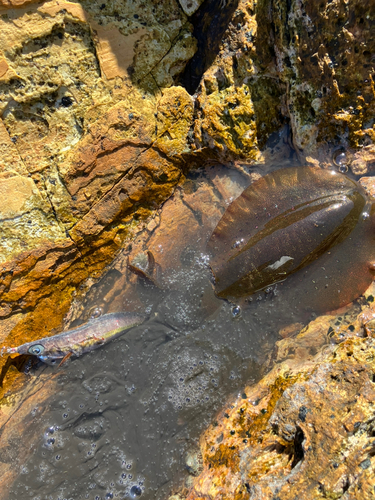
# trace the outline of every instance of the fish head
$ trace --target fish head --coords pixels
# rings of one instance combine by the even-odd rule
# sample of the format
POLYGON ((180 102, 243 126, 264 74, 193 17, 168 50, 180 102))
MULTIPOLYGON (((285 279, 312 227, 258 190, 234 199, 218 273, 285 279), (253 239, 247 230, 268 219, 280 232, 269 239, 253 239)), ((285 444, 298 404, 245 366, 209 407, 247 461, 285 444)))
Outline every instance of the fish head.
POLYGON ((46 350, 43 344, 42 345, 39 340, 39 342, 29 342, 17 347, 3 348, 1 352, 1 354, 7 353, 8 354, 26 354, 33 355, 38 357, 43 355, 44 354, 46 350))

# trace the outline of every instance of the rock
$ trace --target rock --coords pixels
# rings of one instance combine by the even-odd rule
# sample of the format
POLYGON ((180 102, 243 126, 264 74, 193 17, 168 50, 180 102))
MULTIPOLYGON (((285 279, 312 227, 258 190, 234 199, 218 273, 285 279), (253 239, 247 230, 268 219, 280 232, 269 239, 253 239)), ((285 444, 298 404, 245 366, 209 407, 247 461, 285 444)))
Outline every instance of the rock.
POLYGON ((357 151, 353 151, 353 161, 351 162, 350 167, 354 174, 359 175, 364 175, 369 173, 372 174, 374 170, 375 166, 375 148, 373 145, 369 145, 364 147, 357 151))
MULTIPOLYGON (((374 102, 371 85, 371 20, 374 15, 368 3, 352 0, 349 5, 336 1, 322 5, 311 2, 287 4, 277 1, 271 9, 268 2, 241 1, 232 15, 224 36, 213 40, 217 32, 213 21, 206 35, 203 68, 197 59, 200 49, 189 64, 183 77, 191 86, 190 91, 198 91, 197 119, 195 126, 196 148, 203 151, 208 147, 214 147, 223 158, 245 157, 254 160, 263 161, 259 151, 275 131, 280 129, 283 119, 290 120, 294 148, 301 161, 314 158, 321 162, 331 164, 329 147, 342 145, 354 148, 370 145, 373 141, 372 118, 374 102), (195 70, 200 74, 191 82, 187 77, 195 70), (347 23, 338 23, 337 19, 348 19, 347 23), (348 18, 349 9, 356 14, 348 18)), ((227 9, 216 11, 215 16, 225 18, 233 4, 229 3, 227 9)), ((208 10, 202 23, 207 22, 208 10)))
POLYGON ((197 11, 200 6, 203 2, 202 0, 179 0, 179 2, 185 13, 189 16, 190 16, 197 11))
POLYGON ((64 228, 60 226, 56 220, 49 204, 42 199, 40 192, 31 178, 18 175, 5 178, 0 178, 0 205, 1 223, 2 231, 0 245, 0 258, 1 262, 5 262, 25 250, 30 250, 35 249, 49 240, 57 243, 57 242, 66 240, 64 228), (21 232, 23 235, 23 241, 19 237, 21 232))
MULTIPOLYGON (((127 273, 127 258, 146 251, 146 242, 168 279, 169 259, 189 263, 190 252, 182 252, 189 240, 201 230, 202 242, 222 210, 239 192, 241 175, 250 182, 266 170, 298 161, 327 168, 338 167, 334 160, 337 151, 348 152, 348 166, 356 176, 373 173, 374 107, 372 67, 374 11, 370 2, 334 0, 328 3, 240 0, 119 2, 0 0, 0 220, 0 312, 3 345, 22 343, 45 335, 81 314, 84 303, 96 300, 95 284, 104 271, 116 284, 104 294, 103 304, 124 307, 121 286, 129 294, 137 277, 127 273), (200 187, 196 197, 187 182, 182 190, 177 189, 191 167, 208 166, 211 186, 200 187), (232 175, 225 178, 213 164, 219 159, 236 165, 232 175), (176 228, 187 230, 180 243, 169 228, 172 218, 176 228), (220 204, 211 204, 219 192, 220 204), (162 239, 160 228, 171 240, 162 239)), ((212 437, 216 452, 203 451, 206 469, 194 482, 191 499, 205 491, 213 499, 225 474, 239 499, 242 495, 287 497, 288 486, 298 495, 353 496, 369 495, 372 472, 372 451, 360 451, 360 445, 369 446, 370 426, 371 366, 372 339, 351 338, 334 328, 329 341, 340 344, 317 355, 333 320, 322 317, 312 328, 295 336, 297 326, 283 332, 284 339, 278 343, 278 364, 257 388, 249 388, 253 401, 264 401, 254 406, 245 402, 247 419, 254 430, 253 451, 234 434, 220 422, 224 440, 220 444, 212 437), (355 427, 344 419, 344 405, 365 422, 359 431, 341 429, 355 427), (316 437, 327 443, 319 464, 316 437), (313 388, 322 382, 323 392, 314 398, 313 388), (328 406, 331 397, 337 411, 330 413, 328 406), (242 467, 247 480, 239 477, 237 467, 242 467), (315 401, 322 407, 321 415, 316 412, 315 401), (316 436, 307 423, 317 426, 316 436), (335 445, 341 452, 333 458, 335 445), (334 439, 324 430, 328 425, 334 439), (354 389, 361 395, 355 402, 354 389)), ((12 374, 5 389, 19 390, 22 378, 12 374)), ((142 300, 135 294, 127 306, 140 305, 142 300)), ((236 424, 236 409, 224 422, 236 424)), ((373 181, 363 178, 362 184, 368 187, 373 181)))
POLYGON ((373 197, 375 197, 375 188, 374 177, 362 177, 360 180, 360 184, 363 186, 367 193, 371 195, 373 197))
POLYGON ((151 3, 139 14, 135 5, 123 4, 121 17, 115 19, 113 8, 110 4, 104 9, 87 4, 51 1, 38 4, 27 2, 2 2, 2 17, 0 23, 0 191, 4 200, 0 208, 2 231, 0 242, 0 316, 4 318, 27 310, 30 314, 13 329, 6 342, 14 343, 21 334, 25 339, 58 327, 74 296, 96 277, 113 258, 125 238, 131 237, 137 225, 133 220, 145 218, 171 195, 185 168, 183 156, 190 150, 185 141, 193 120, 193 99, 183 88, 176 86, 161 93, 157 83, 165 85, 180 72, 195 50, 195 42, 186 16, 175 1, 170 0, 167 10, 151 3), (49 307, 57 312, 52 316, 44 313, 49 307), (142 46, 147 43, 147 61, 142 46), (157 41, 160 37, 166 42, 160 45, 157 41), (56 283, 51 294, 50 282, 56 283), (17 5, 18 10, 6 9, 17 5))
POLYGON ((1 0, 0 3, 0 8, 3 7, 9 8, 10 7, 21 7, 28 4, 35 3, 40 0, 1 0))
POLYGON ((184 498, 191 500, 201 498, 216 499, 223 495, 234 498, 274 499, 276 495, 279 499, 329 497, 334 498, 371 498, 374 484, 371 474, 374 465, 372 458, 373 422, 372 403, 375 393, 373 378, 374 362, 369 354, 375 347, 374 339, 357 337, 353 332, 361 333, 360 320, 339 327, 344 334, 339 345, 331 344, 321 348, 327 339, 327 332, 333 329, 329 325, 333 318, 325 317, 311 324, 294 339, 285 339, 278 343, 279 348, 275 366, 267 376, 256 385, 245 388, 246 399, 243 395, 227 403, 215 421, 201 438, 201 450, 203 458, 203 471, 195 480, 189 493, 185 493, 184 498), (281 346, 289 344, 289 353, 281 346))

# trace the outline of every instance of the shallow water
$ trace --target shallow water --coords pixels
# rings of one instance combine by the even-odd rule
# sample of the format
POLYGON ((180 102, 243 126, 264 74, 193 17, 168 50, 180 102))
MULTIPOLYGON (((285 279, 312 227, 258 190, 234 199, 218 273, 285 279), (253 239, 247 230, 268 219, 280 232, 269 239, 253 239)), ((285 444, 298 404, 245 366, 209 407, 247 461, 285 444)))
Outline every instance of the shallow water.
MULTIPOLYGON (((205 210, 198 218, 194 203, 199 193, 214 176, 204 173, 190 180, 194 185, 183 201, 198 222, 195 231, 183 241, 182 251, 173 255, 178 240, 163 257, 157 237, 148 241, 157 262, 164 260, 161 289, 133 277, 133 286, 109 301, 100 303, 100 297, 108 296, 108 290, 123 278, 118 270, 112 271, 93 289, 86 302, 87 310, 99 304, 104 313, 122 308, 148 312, 149 318, 144 324, 127 332, 121 337, 97 350, 68 362, 58 369, 44 365, 31 376, 29 384, 42 375, 59 373, 57 387, 47 400, 40 402, 39 410, 29 416, 32 423, 27 432, 36 437, 30 444, 24 436, 25 445, 32 448, 32 453, 22 466, 9 495, 10 499, 30 498, 40 500, 133 498, 152 499, 165 499, 190 476, 186 460, 197 448, 200 434, 231 394, 238 394, 246 384, 261 377, 261 367, 278 338, 278 329, 288 324, 313 318, 305 315, 298 304, 274 287, 271 293, 261 292, 240 309, 214 296, 207 259, 204 250, 207 240, 231 196, 222 202, 216 215, 209 215, 209 228, 205 222, 205 210)), ((237 174, 230 182, 235 191, 243 189, 248 181, 237 174)), ((224 186, 217 181, 212 192, 217 192, 224 186)), ((192 223, 187 218, 185 224, 187 232, 192 223)), ((165 232, 170 224, 168 219, 164 226, 165 232)))
MULTIPOLYGON (((185 461, 187 452, 195 448, 200 433, 230 394, 241 390, 245 382, 260 376, 258 361, 262 362, 266 345, 271 346, 275 340, 273 317, 274 302, 265 298, 236 317, 230 304, 222 302, 213 315, 204 320, 198 316, 202 290, 210 286, 207 267, 198 258, 184 281, 185 291, 157 292, 160 299, 147 322, 100 349, 68 363, 60 369, 58 380, 59 390, 42 404, 49 406, 43 417, 35 417, 35 428, 39 437, 32 454, 13 485, 10 498, 64 499, 134 498, 140 496, 145 499, 166 497, 180 480, 188 477, 185 461)), ((57 369, 44 367, 44 372, 57 369)), ((156 290, 149 290, 150 297, 156 290)))

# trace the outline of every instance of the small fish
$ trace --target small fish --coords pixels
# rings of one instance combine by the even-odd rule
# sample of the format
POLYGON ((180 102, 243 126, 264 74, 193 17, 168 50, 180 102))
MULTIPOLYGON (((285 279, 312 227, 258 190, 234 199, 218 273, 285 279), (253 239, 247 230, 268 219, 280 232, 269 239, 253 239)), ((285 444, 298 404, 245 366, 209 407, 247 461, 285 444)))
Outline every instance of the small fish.
POLYGON ((17 347, 8 348, 5 352, 11 354, 15 353, 32 355, 37 357, 42 361, 48 364, 53 364, 58 360, 62 359, 61 364, 72 355, 77 357, 85 353, 93 350, 108 342, 124 333, 124 331, 141 324, 147 317, 133 313, 110 313, 95 319, 92 319, 87 323, 75 329, 70 330, 51 337, 46 337, 36 341, 26 343, 17 347))

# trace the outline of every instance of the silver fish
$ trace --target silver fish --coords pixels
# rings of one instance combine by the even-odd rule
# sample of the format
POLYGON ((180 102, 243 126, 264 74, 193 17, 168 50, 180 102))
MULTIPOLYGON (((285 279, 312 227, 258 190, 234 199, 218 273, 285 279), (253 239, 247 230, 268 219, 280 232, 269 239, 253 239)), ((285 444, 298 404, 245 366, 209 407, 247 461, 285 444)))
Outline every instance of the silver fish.
POLYGON ((72 355, 78 356, 95 349, 121 335, 127 330, 141 324, 147 317, 134 313, 110 313, 94 319, 79 327, 50 337, 46 337, 32 342, 29 342, 17 347, 12 347, 5 350, 6 353, 30 354, 49 364, 53 364, 60 359, 64 360, 60 364, 72 355))

